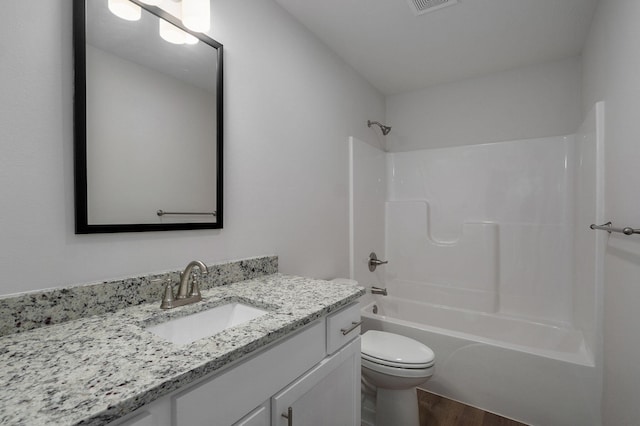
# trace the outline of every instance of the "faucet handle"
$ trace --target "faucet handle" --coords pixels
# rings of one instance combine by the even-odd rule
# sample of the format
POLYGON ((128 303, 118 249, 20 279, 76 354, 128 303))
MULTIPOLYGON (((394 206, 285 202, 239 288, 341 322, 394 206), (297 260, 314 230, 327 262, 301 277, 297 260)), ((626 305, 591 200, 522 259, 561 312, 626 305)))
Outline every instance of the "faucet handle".
POLYGON ((375 271, 377 266, 383 265, 388 263, 388 261, 383 261, 378 259, 376 254, 375 252, 371 252, 369 256, 368 265, 370 271, 373 272, 375 271))
POLYGON ((198 279, 194 276, 192 278, 192 284, 191 291, 189 296, 192 297, 200 297, 201 299, 201 295, 199 287, 198 279))
POLYGON ((171 280, 169 279, 165 279, 166 283, 163 298, 161 304, 161 309, 169 309, 173 307, 173 303, 175 299, 173 291, 173 284, 171 280))

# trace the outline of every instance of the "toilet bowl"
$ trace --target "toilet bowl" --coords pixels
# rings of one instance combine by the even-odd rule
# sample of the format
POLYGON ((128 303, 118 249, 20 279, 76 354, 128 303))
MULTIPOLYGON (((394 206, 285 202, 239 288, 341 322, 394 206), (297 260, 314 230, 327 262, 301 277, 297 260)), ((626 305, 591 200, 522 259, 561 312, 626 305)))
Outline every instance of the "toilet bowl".
POLYGON ((394 425, 415 426, 419 425, 418 407, 416 387, 426 381, 432 376, 434 368, 434 354, 431 349, 419 342, 407 337, 391 333, 374 330, 369 330, 361 336, 361 350, 363 393, 363 401, 369 397, 375 396, 375 419, 365 419, 366 416, 363 412, 363 424, 374 424, 378 426, 390 426, 394 425))

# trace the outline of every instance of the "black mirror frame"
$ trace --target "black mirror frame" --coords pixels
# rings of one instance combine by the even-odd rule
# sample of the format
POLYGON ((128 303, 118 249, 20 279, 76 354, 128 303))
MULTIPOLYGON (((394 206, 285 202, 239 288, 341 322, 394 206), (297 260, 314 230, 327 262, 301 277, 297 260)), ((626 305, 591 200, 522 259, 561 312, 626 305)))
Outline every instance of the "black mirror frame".
POLYGON ((86 121, 86 2, 96 0, 73 0, 73 42, 74 64, 74 175, 75 197, 75 234, 161 231, 207 229, 221 229, 223 225, 223 45, 203 34, 194 32, 184 27, 179 20, 159 8, 147 5, 136 0, 131 1, 159 18, 167 21, 216 49, 217 53, 216 110, 217 127, 216 136, 216 222, 137 224, 88 224, 87 168, 86 121))

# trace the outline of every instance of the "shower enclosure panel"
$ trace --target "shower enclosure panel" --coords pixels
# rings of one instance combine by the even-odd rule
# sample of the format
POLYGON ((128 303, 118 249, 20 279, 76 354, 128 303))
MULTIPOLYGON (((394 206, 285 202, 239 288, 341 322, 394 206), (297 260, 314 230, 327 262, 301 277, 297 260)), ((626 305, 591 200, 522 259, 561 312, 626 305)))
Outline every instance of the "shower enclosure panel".
POLYGON ((414 300, 422 292, 422 300, 457 308, 499 313, 548 322, 570 324, 572 319, 572 278, 573 202, 572 198, 574 137, 566 136, 387 154, 388 192, 386 227, 387 256, 390 260, 386 280, 391 292, 409 292, 414 300))
POLYGON ((387 270, 387 288, 394 296, 411 300, 422 300, 434 304, 486 312, 496 312, 498 308, 499 230, 497 224, 487 223, 462 223, 459 238, 454 241, 441 241, 434 238, 429 231, 429 203, 425 201, 393 201, 386 204, 386 240, 387 252, 392 260, 387 270))
MULTIPOLYGON (((369 271, 368 262, 370 253, 374 251, 379 259, 386 259, 384 234, 385 221, 386 179, 386 170, 385 153, 380 149, 352 137, 349 140, 349 172, 350 180, 349 187, 350 195, 349 210, 350 232, 349 238, 350 248, 350 277, 366 287, 385 287, 385 273, 387 265, 378 268, 373 272, 369 271)), ((366 296, 364 302, 370 299, 366 296)))

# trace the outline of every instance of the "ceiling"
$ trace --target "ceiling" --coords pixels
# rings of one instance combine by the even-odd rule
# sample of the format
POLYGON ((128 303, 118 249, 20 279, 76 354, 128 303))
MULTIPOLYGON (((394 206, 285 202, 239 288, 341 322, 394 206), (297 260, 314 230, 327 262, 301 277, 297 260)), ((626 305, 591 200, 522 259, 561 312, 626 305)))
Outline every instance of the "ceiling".
POLYGON ((275 0, 386 96, 474 76, 580 55, 587 34, 597 0, 460 0, 455 4, 418 16, 414 14, 407 0, 275 0))

